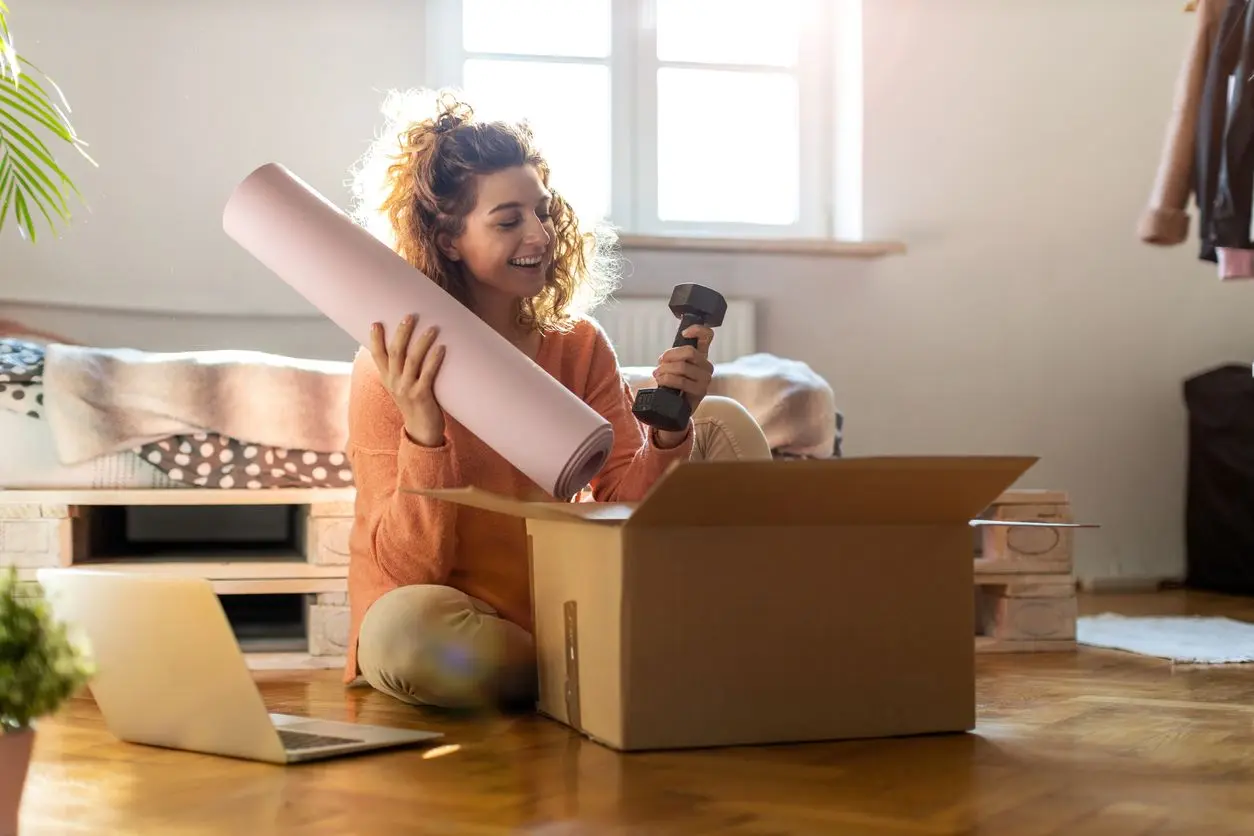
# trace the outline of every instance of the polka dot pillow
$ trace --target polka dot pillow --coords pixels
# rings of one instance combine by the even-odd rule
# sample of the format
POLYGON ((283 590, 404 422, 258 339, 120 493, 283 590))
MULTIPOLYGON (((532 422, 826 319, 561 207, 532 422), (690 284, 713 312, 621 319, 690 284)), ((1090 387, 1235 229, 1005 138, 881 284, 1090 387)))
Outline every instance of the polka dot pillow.
POLYGON ((42 383, 44 363, 44 349, 36 344, 12 338, 2 338, 0 342, 0 384, 25 384, 42 383))
POLYGON ((228 489, 259 489, 297 487, 352 487, 352 473, 344 454, 294 450, 250 444, 217 434, 199 433, 169 438, 139 446, 135 450, 143 459, 163 471, 173 480, 201 487, 228 489))
POLYGON ((0 382, 0 409, 21 413, 34 418, 41 418, 43 414, 43 384, 0 382))

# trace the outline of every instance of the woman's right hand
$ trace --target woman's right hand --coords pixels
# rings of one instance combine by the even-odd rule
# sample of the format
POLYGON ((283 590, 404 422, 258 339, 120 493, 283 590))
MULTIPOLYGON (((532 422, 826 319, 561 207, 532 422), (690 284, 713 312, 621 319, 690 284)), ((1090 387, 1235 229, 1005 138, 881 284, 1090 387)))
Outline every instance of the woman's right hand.
POLYGON ((406 432, 413 442, 423 447, 440 447, 444 441, 445 422, 443 412, 436 399, 433 387, 445 353, 443 344, 432 348, 438 330, 434 326, 426 330, 410 346, 410 341, 418 319, 412 314, 405 317, 395 331, 390 346, 385 346, 383 325, 377 322, 372 325, 370 350, 382 381, 403 416, 406 432))

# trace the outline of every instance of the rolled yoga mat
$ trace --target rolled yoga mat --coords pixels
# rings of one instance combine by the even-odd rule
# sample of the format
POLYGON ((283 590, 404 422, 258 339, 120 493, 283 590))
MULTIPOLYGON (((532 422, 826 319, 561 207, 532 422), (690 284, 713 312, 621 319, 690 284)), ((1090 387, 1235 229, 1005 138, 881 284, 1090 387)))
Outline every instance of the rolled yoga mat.
POLYGON ((438 325, 446 353, 434 390, 442 409, 556 499, 569 499, 583 489, 603 467, 614 441, 610 423, 453 297, 282 165, 270 162, 254 171, 235 188, 224 209, 223 230, 360 344, 368 346, 371 323, 382 322, 389 337, 406 313, 418 315, 415 340, 426 326, 438 325))

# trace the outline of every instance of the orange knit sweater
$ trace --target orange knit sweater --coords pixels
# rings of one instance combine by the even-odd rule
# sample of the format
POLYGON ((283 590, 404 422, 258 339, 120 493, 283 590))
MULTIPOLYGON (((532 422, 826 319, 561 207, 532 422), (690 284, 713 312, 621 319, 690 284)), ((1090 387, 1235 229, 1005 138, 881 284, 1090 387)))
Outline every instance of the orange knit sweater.
MULTIPOLYGON (((495 607, 502 616, 530 630, 532 624, 525 520, 401 492, 401 488, 476 486, 503 495, 534 498, 542 491, 529 479, 448 415, 444 445, 427 449, 411 443, 404 432, 402 416, 383 385, 369 352, 362 348, 355 358, 351 381, 347 454, 353 468, 356 491, 355 518, 350 539, 348 586, 351 619, 345 682, 358 676, 356 647, 362 618, 370 605, 389 590, 403 585, 436 584, 450 585, 495 607)), ((676 448, 660 449, 631 412, 631 395, 606 335, 594 320, 583 319, 569 332, 545 332, 535 362, 610 421, 616 438, 609 460, 590 487, 596 501, 636 501, 673 462, 691 456, 692 432, 676 448)))

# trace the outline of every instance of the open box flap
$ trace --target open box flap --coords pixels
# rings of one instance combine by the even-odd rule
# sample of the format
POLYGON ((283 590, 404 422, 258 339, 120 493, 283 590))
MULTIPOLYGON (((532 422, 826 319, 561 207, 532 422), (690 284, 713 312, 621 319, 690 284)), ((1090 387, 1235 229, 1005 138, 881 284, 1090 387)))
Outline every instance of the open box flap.
POLYGON ((1038 520, 1022 521, 1002 519, 976 519, 969 522, 972 527, 1012 527, 1016 528, 1024 527, 1059 528, 1100 528, 1100 524, 1069 522, 1060 522, 1045 520, 1038 520))
POLYGON ((566 521, 579 520, 602 523, 621 523, 631 515, 633 506, 625 503, 571 503, 556 501, 530 501, 507 498, 475 487, 441 489, 402 489, 409 492, 481 509, 523 518, 554 521, 566 521))
POLYGON ((630 517, 629 526, 728 525, 876 525, 966 523, 978 516, 1038 460, 1029 456, 890 456, 840 459, 685 462, 671 469, 653 488, 630 517))
POLYGON ((472 507, 523 518, 643 526, 722 525, 865 525, 970 523, 1037 461, 1035 457, 977 456, 888 456, 842 459, 685 462, 666 472, 641 503, 574 503, 510 499, 475 487, 403 490, 472 507))

